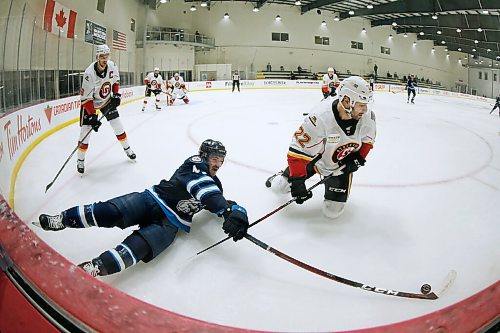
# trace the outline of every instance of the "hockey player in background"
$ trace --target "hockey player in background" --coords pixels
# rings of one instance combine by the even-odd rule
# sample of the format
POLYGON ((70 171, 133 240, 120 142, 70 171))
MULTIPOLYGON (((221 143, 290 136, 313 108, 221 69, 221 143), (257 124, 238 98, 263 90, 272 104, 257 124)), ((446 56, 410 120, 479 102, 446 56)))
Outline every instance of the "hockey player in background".
POLYGON ((407 103, 411 102, 410 101, 410 96, 412 93, 411 103, 414 104, 414 100, 416 95, 416 88, 417 84, 416 80, 412 74, 408 79, 406 86, 407 92, 408 92, 408 96, 407 103))
POLYGON ((493 112, 497 107, 499 110, 499 117, 500 115, 500 97, 499 95, 496 99, 496 102, 493 108, 490 112, 489 114, 493 113, 493 112))
POLYGON ((108 46, 104 44, 96 46, 96 61, 90 64, 88 68, 85 70, 80 91, 81 99, 80 125, 81 127, 77 157, 77 171, 82 174, 84 173, 84 167, 85 155, 88 149, 92 129, 97 132, 102 123, 98 120, 97 109, 103 114, 112 127, 117 138, 121 144, 127 156, 132 160, 136 159, 136 155, 132 150, 130 146, 117 109, 121 101, 121 95, 119 92, 119 83, 120 78, 118 68, 109 58, 110 51, 108 46))
POLYGON ((33 224, 46 230, 57 231, 67 228, 79 228, 98 227, 107 228, 118 227, 122 229, 138 225, 139 227, 120 244, 113 249, 107 250, 97 257, 77 265, 93 276, 103 276, 119 272, 141 261, 148 262, 155 258, 172 243, 179 229, 189 233, 193 216, 203 208, 224 219, 222 229, 236 242, 245 236, 249 225, 246 210, 232 201, 224 199, 221 182, 216 174, 223 163, 226 155, 226 149, 221 142, 208 139, 201 144, 198 154, 190 157, 177 169, 168 181, 164 179, 158 184, 140 193, 135 192, 102 202, 70 208, 54 216, 43 214, 39 215, 39 222, 33 222, 33 224))
POLYGON ((147 106, 148 100, 152 92, 155 96, 155 106, 156 110, 162 110, 159 104, 160 100, 159 96, 162 92, 162 86, 164 85, 164 81, 161 75, 158 67, 156 67, 153 72, 149 72, 144 80, 145 86, 146 84, 145 96, 143 104, 142 111, 144 112, 147 106))
POLYGON ((323 76, 322 91, 325 100, 328 96, 335 96, 336 94, 336 90, 339 85, 339 80, 333 68, 329 66, 328 71, 328 73, 323 76))
POLYGON ((238 72, 239 71, 235 71, 233 75, 232 76, 232 91, 233 93, 236 85, 239 93, 240 91, 240 76, 238 72))
POLYGON ((343 213, 350 191, 353 173, 365 164, 365 160, 375 141, 376 127, 374 112, 368 108, 368 103, 372 102, 373 95, 367 82, 359 76, 352 76, 342 81, 338 91, 338 97, 330 103, 321 103, 312 111, 293 135, 287 156, 288 168, 270 177, 266 182, 266 186, 279 193, 286 193, 291 191, 291 196, 296 198, 296 203, 301 204, 312 197, 312 192, 307 190, 305 181, 316 173, 323 177, 333 174, 338 174, 327 179, 324 183, 325 187, 324 200, 322 211, 325 216, 333 219, 338 217, 343 213))
POLYGON ((169 80, 169 87, 171 90, 171 97, 169 105, 173 104, 176 98, 180 98, 181 99, 187 104, 189 103, 189 100, 186 94, 187 90, 185 85, 184 80, 178 73, 175 73, 173 77, 169 80))

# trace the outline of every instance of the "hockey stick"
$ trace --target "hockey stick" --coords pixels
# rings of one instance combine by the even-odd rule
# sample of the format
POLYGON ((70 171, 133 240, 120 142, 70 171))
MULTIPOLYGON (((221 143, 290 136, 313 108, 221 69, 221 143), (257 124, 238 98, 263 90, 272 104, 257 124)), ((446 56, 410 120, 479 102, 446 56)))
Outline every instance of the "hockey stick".
MULTIPOLYGON (((288 201, 272 211, 250 224, 248 227, 249 228, 257 224, 279 211, 286 207, 297 200, 297 198, 293 198, 288 201)), ((344 167, 342 167, 338 169, 333 173, 327 176, 326 176, 318 182, 306 190, 310 191, 321 184, 322 184, 328 179, 334 176, 337 176, 341 174, 344 167)), ((231 238, 229 236, 208 247, 201 251, 197 252, 196 256, 197 255, 199 255, 224 242, 231 238)))
MULTIPOLYGON (((88 137, 93 130, 92 127, 83 138, 79 141, 77 145, 71 153, 60 169, 57 173, 53 180, 46 186, 45 193, 47 193, 48 189, 50 189, 60 174, 67 164, 79 147, 81 143, 82 142, 88 137)), ((102 115, 99 119, 100 122, 111 110, 111 108, 104 113, 102 115)))
POLYGON ((358 282, 332 274, 309 265, 290 256, 270 246, 249 234, 243 236, 253 243, 265 250, 299 267, 316 274, 329 279, 349 286, 376 293, 381 294, 406 298, 433 300, 438 299, 447 288, 452 284, 456 277, 457 273, 453 269, 449 272, 442 286, 439 290, 439 292, 431 292, 429 284, 425 286, 430 289, 427 289, 424 294, 424 285, 421 287, 422 293, 417 293, 405 292, 372 286, 358 282))

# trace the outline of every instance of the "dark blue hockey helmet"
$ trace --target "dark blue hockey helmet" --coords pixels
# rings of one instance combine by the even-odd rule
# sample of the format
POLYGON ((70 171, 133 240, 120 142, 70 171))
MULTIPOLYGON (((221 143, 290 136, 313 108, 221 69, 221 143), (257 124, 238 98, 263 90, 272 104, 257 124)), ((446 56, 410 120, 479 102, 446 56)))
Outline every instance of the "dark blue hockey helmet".
POLYGON ((224 158, 225 158, 226 154, 227 153, 224 145, 219 141, 214 140, 210 139, 206 139, 208 140, 203 141, 199 149, 199 155, 202 159, 207 160, 208 160, 209 156, 212 155, 218 156, 224 158))

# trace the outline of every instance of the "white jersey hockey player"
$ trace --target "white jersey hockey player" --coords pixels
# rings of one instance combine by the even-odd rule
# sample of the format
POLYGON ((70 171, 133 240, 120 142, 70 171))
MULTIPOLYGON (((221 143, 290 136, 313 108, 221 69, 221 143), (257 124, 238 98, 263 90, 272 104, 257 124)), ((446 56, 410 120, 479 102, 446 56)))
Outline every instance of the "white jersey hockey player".
POLYGON ((155 106, 157 110, 162 110, 159 104, 160 100, 159 95, 163 92, 162 89, 165 83, 161 75, 158 67, 156 67, 153 72, 148 73, 144 81, 146 86, 145 95, 145 99, 144 99, 142 111, 144 111, 147 106, 148 100, 152 92, 155 96, 155 106))
POLYGON ((189 103, 189 100, 186 94, 186 87, 183 78, 177 73, 176 72, 174 76, 170 79, 168 84, 168 88, 171 89, 172 93, 171 92, 172 97, 169 104, 172 105, 177 97, 181 99, 187 104, 189 103))
POLYGON ((323 76, 322 88, 322 92, 325 100, 328 96, 335 96, 336 94, 336 89, 339 85, 340 83, 338 78, 333 68, 331 67, 329 68, 328 69, 328 73, 323 76))
POLYGON ((89 65, 84 74, 80 91, 81 99, 80 123, 81 129, 79 139, 77 170, 80 173, 84 174, 84 165, 85 155, 88 149, 91 134, 93 130, 97 132, 102 122, 98 118, 96 109, 99 109, 103 115, 111 125, 117 138, 121 144, 125 152, 130 159, 134 159, 137 157, 130 147, 127 137, 122 124, 119 118, 119 114, 117 108, 120 104, 121 100, 121 95, 119 92, 119 72, 117 67, 109 58, 110 49, 106 44, 96 46, 96 61, 89 65))
POLYGON ((354 76, 343 80, 339 88, 338 99, 334 99, 331 103, 321 103, 317 105, 294 134, 287 154, 288 166, 284 171, 270 177, 266 183, 266 187, 271 187, 279 192, 291 191, 292 197, 296 197, 296 202, 300 204, 312 197, 312 193, 306 189, 305 180, 317 173, 322 176, 334 175, 325 180, 325 191, 323 209, 323 214, 330 218, 336 218, 343 213, 345 204, 349 196, 353 173, 365 164, 365 159, 373 146, 376 134, 376 126, 374 112, 368 108, 368 103, 372 101, 373 95, 367 82, 359 76, 354 76))

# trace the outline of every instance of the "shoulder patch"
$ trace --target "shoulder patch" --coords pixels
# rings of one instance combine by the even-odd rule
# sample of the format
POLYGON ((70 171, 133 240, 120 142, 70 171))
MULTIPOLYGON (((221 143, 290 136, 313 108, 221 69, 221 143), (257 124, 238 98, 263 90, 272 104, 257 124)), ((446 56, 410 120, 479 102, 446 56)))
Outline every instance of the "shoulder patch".
POLYGON ((190 161, 193 162, 198 163, 202 162, 202 160, 200 156, 194 156, 190 158, 190 161))
POLYGON ((316 116, 309 116, 309 119, 312 124, 316 127, 316 124, 317 120, 316 116))
POLYGON ((375 118, 375 114, 372 110, 371 113, 371 115, 370 116, 373 121, 377 120, 375 118))

